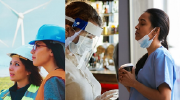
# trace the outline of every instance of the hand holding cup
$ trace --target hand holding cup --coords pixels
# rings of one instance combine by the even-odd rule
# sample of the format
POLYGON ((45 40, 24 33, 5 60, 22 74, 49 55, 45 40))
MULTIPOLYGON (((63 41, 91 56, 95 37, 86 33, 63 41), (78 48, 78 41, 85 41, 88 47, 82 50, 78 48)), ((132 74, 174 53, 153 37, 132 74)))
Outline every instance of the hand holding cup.
POLYGON ((120 69, 121 68, 122 68, 126 70, 127 71, 132 73, 133 64, 131 63, 126 63, 128 64, 121 65, 120 69))

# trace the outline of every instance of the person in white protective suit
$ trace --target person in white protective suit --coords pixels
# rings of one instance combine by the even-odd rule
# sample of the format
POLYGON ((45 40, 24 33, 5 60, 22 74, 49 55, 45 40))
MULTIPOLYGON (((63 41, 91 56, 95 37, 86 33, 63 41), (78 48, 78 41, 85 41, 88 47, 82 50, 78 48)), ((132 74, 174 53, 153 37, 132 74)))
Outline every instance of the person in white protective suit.
POLYGON ((65 68, 66 72, 65 90, 66 88, 65 96, 66 100, 108 100, 114 98, 118 98, 118 89, 114 90, 106 91, 105 93, 101 94, 101 87, 100 83, 96 80, 92 73, 91 73, 87 67, 88 62, 93 52, 93 49, 95 49, 96 44, 102 32, 102 30, 101 26, 102 22, 100 17, 96 11, 92 6, 84 2, 72 2, 66 6, 66 24, 65 29, 66 27, 66 32, 65 49, 66 47, 65 54, 65 68))

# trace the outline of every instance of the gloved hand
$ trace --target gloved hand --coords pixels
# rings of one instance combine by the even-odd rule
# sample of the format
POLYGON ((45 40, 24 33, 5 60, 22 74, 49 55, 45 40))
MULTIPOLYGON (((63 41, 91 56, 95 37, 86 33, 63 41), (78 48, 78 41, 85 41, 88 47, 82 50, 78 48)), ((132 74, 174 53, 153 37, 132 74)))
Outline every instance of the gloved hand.
POLYGON ((114 100, 118 98, 119 96, 119 90, 117 89, 113 89, 115 90, 110 90, 103 93, 103 94, 96 97, 95 100, 114 100))

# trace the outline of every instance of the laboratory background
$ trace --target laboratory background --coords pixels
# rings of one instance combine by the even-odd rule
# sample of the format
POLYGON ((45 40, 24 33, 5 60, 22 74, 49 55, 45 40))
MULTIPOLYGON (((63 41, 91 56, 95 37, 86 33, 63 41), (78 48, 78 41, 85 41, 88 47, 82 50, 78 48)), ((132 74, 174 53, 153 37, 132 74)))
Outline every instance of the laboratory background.
POLYGON ((103 93, 109 90, 116 89, 118 89, 118 83, 116 75, 115 66, 113 59, 113 54, 115 47, 117 44, 119 40, 119 36, 118 25, 119 27, 118 20, 118 8, 119 0, 66 0, 66 4, 67 4, 72 1, 84 1, 91 5, 98 13, 101 16, 103 23, 102 25, 103 31, 95 48, 91 58, 90 59, 88 65, 89 70, 91 71, 94 76, 99 82, 101 85, 102 89, 101 93, 103 93))
MULTIPOLYGON (((30 41, 35 39, 37 33, 39 28, 44 24, 55 24, 65 28, 65 1, 63 0, 0 0, 0 91, 4 89, 7 89, 13 85, 14 83, 10 80, 9 75, 9 67, 11 58, 6 54, 10 52, 11 52, 22 45, 27 45, 30 41)), ((44 77, 48 74, 42 66, 40 74, 44 77)))
MULTIPOLYGON (((121 65, 127 63, 132 63, 134 66, 137 62, 147 51, 146 49, 142 49, 138 43, 135 39, 135 27, 138 23, 138 19, 141 14, 149 8, 157 8, 162 10, 166 12, 168 15, 170 19, 170 29, 169 34, 167 39, 169 47, 169 51, 173 58, 174 58, 176 66, 176 75, 177 79, 175 83, 174 100, 179 100, 180 98, 180 94, 179 96, 180 90, 180 44, 179 46, 180 41, 179 37, 180 37, 179 31, 180 23, 180 11, 179 13, 180 5, 180 1, 178 0, 119 0, 119 65, 121 65)), ((120 84, 119 85, 119 97, 122 97, 123 99, 124 100, 128 99, 129 95, 129 93, 126 89, 125 87, 120 84)))

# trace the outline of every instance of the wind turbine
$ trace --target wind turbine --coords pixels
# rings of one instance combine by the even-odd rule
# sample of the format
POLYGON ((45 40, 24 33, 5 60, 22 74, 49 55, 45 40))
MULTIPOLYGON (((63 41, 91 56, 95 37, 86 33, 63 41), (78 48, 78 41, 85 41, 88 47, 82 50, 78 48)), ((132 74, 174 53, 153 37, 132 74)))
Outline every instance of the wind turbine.
POLYGON ((0 41, 1 43, 8 47, 10 47, 2 41, 1 39, 0 41))
POLYGON ((13 47, 17 34, 18 31, 20 26, 21 26, 22 41, 22 45, 26 44, 25 43, 24 36, 24 27, 23 23, 24 15, 33 11, 34 10, 46 5, 50 3, 52 0, 49 1, 36 7, 26 11, 23 13, 19 13, 8 5, 1 0, 0 1, 0 2, 8 8, 13 11, 14 15, 15 13, 18 18, 17 25, 14 37, 13 41, 12 46, 13 47))

